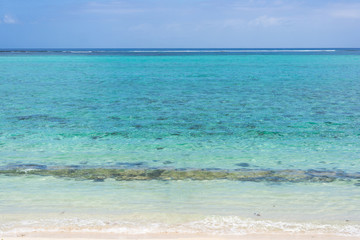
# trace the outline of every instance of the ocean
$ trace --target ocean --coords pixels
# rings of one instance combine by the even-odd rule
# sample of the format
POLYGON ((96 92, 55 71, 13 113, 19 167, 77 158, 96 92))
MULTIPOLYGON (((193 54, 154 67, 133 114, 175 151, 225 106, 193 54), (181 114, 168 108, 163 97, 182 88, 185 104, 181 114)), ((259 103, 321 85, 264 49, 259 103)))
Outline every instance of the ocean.
POLYGON ((0 49, 0 236, 16 236, 40 231, 98 232, 131 234, 154 233, 200 233, 222 235, 283 232, 360 236, 360 49, 0 49))

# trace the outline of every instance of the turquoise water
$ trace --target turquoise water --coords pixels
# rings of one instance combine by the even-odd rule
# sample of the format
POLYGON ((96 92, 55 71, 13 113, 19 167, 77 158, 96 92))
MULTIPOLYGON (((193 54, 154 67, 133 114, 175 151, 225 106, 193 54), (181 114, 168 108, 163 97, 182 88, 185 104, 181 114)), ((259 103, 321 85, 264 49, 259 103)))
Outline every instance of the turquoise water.
POLYGON ((4 235, 32 231, 39 221, 50 229, 57 224, 86 226, 87 230, 104 225, 104 218, 111 218, 111 229, 117 232, 124 228, 125 233, 176 231, 245 234, 251 224, 258 231, 325 231, 338 234, 360 235, 360 83, 360 56, 358 51, 294 52, 212 52, 177 52, 75 52, 6 52, 0 54, 0 214, 0 230, 4 235), (87 169, 166 170, 172 174, 197 170, 197 177, 161 179, 157 176, 145 181, 123 181, 107 175, 96 175, 94 181, 72 176, 57 175, 52 171, 61 169, 80 170, 87 169), (232 173, 241 172, 255 174, 255 178, 241 180, 201 177, 209 172, 232 173), (258 174, 262 171, 287 174, 285 178, 264 177, 258 174), (144 221, 159 226, 144 226, 144 221), (33 169, 40 173, 26 174, 33 169), (298 177, 300 172, 308 177, 298 177))

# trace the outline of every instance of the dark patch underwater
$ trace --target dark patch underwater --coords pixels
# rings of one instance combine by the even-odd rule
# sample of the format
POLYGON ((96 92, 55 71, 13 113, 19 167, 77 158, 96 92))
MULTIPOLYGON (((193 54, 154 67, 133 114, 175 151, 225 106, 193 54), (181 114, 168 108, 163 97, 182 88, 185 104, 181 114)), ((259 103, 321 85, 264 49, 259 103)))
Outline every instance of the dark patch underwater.
MULTIPOLYGON (((28 164, 14 165, 10 165, 0 171, 0 175, 13 176, 22 176, 27 175, 50 176, 82 180, 92 180, 96 182, 100 182, 109 179, 114 179, 118 181, 153 180, 171 181, 172 180, 219 180, 221 179, 235 181, 270 182, 276 183, 287 182, 295 183, 300 182, 314 182, 327 183, 335 181, 360 181, 360 173, 348 173, 341 171, 320 171, 311 169, 309 170, 295 170, 291 169, 279 170, 266 170, 244 169, 230 170, 208 169, 159 169, 153 168, 141 169, 135 167, 141 167, 144 163, 140 162, 135 164, 120 163, 116 166, 120 168, 82 168, 78 166, 68 166, 60 168, 49 168, 44 165, 28 164)), ((354 184, 359 187, 359 182, 354 184)))

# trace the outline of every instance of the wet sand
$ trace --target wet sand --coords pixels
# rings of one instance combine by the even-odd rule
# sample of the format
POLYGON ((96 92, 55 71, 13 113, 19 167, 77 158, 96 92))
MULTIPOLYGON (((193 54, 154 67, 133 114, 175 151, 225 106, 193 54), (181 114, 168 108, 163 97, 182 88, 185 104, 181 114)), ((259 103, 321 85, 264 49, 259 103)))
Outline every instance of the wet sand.
POLYGON ((307 240, 311 239, 322 240, 360 240, 360 236, 341 236, 321 234, 317 235, 303 233, 305 234, 281 234, 277 233, 271 234, 254 234, 235 236, 220 236, 197 234, 192 235, 176 234, 165 234, 167 233, 159 234, 133 235, 128 235, 109 233, 68 233, 64 232, 48 233, 37 233, 35 232, 30 234, 21 234, 17 236, 7 237, 1 237, 1 240, 13 240, 17 239, 28 240, 42 240, 65 239, 88 240, 100 240, 123 239, 129 239, 136 240, 134 239, 145 240, 236 240, 270 240, 268 239, 285 240, 293 239, 298 240, 307 240))

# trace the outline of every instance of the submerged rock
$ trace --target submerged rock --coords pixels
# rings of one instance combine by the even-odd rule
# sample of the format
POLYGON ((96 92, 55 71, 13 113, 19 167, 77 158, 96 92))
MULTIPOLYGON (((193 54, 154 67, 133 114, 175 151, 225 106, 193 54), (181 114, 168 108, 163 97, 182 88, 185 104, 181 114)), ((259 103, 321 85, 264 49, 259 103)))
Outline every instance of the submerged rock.
POLYGON ((306 181, 311 179, 312 178, 308 176, 305 171, 301 170, 281 170, 274 173, 274 177, 276 177, 280 179, 282 179, 282 181, 295 182, 299 182, 306 181))
POLYGON ((237 166, 244 167, 248 167, 251 165, 245 162, 244 163, 240 163, 234 164, 237 166))
MULTIPOLYGON (((338 180, 355 181, 358 175, 345 174, 337 175, 336 172, 327 171, 301 170, 263 170, 239 169, 234 171, 226 170, 194 169, 141 169, 135 168, 131 169, 127 168, 116 169, 98 168, 91 168, 87 169, 79 168, 45 169, 28 169, 27 165, 26 168, 19 168, 4 170, 0 170, 0 174, 11 176, 29 175, 50 176, 62 178, 67 178, 79 180, 91 180, 97 182, 102 182, 109 178, 119 181, 150 180, 161 180, 165 181, 176 180, 218 180, 223 179, 235 181, 270 182, 321 182, 326 183, 338 180)), ((358 186, 359 182, 354 184, 358 186)))

